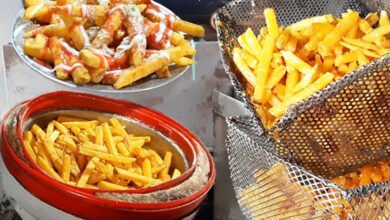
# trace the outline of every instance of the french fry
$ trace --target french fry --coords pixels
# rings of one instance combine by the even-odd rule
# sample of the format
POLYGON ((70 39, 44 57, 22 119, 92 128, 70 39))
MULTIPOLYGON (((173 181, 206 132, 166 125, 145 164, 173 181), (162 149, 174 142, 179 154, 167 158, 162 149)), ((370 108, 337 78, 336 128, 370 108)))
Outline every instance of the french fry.
POLYGON ((131 181, 138 182, 142 184, 150 184, 156 181, 152 178, 149 178, 142 175, 136 174, 136 173, 125 170, 118 168, 116 168, 117 173, 118 171, 118 176, 121 178, 130 180, 131 181))
POLYGON ((32 139, 34 138, 33 135, 31 131, 28 131, 24 133, 24 145, 26 149, 27 152, 33 161, 36 162, 37 158, 37 157, 31 145, 32 139))
POLYGON ((254 73, 252 71, 247 65, 240 55, 238 50, 234 50, 233 53, 233 59, 237 67, 244 76, 247 81, 254 87, 255 87, 256 83, 256 77, 254 73))
POLYGON ((299 78, 299 74, 297 70, 294 68, 289 66, 286 68, 287 72, 286 85, 285 92, 285 96, 288 97, 292 95, 293 93, 293 89, 296 85, 298 82, 299 78))
POLYGON ((108 190, 126 190, 130 189, 128 187, 124 187, 117 184, 115 184, 105 181, 101 181, 98 183, 98 187, 99 189, 108 190))
POLYGON ((145 159, 142 164, 143 174, 145 177, 152 178, 152 167, 151 163, 149 159, 145 159))
POLYGON ((110 121, 114 128, 118 130, 118 131, 122 137, 126 137, 128 135, 126 131, 121 125, 119 121, 115 118, 111 118, 110 121))
POLYGON ((79 187, 84 187, 86 185, 89 178, 95 168, 95 162, 100 160, 94 156, 88 163, 86 166, 85 170, 84 170, 79 179, 77 182, 76 186, 79 187))
POLYGON ((118 152, 113 140, 111 132, 107 123, 103 123, 102 127, 103 133, 103 137, 105 145, 106 144, 108 151, 109 152, 114 155, 118 155, 118 152))
POLYGON ((380 27, 385 26, 390 24, 389 18, 387 12, 383 10, 381 10, 380 15, 379 21, 379 25, 380 27))
POLYGON ((262 51, 261 59, 257 67, 256 68, 256 82, 255 89, 253 97, 254 101, 258 103, 265 103, 265 91, 266 91, 265 87, 267 82, 270 69, 270 63, 272 58, 272 54, 275 47, 275 43, 276 37, 272 35, 267 35, 265 39, 265 45, 262 51))
POLYGON ((129 69, 127 69, 120 75, 119 79, 115 82, 114 86, 115 88, 119 89, 128 85, 134 82, 151 74, 167 65, 168 65, 169 61, 166 57, 161 57, 144 63, 137 67, 129 69))
POLYGON ((181 172, 177 169, 175 169, 172 175, 172 179, 178 178, 181 174, 181 172))
POLYGON ((108 161, 120 163, 129 164, 133 163, 135 160, 135 158, 129 158, 120 156, 112 155, 114 154, 105 153, 88 149, 86 148, 80 148, 79 151, 80 154, 87 156, 100 158, 100 159, 108 161))
POLYGON ((358 19, 360 15, 356 12, 348 12, 344 14, 343 13, 343 18, 336 26, 329 35, 326 36, 323 41, 319 44, 319 49, 318 47, 319 53, 323 56, 325 56, 329 54, 334 48, 337 42, 339 42, 342 37, 348 32, 353 25, 358 19))
POLYGON ((172 153, 170 152, 166 152, 165 156, 164 157, 164 162, 163 162, 165 166, 165 167, 160 173, 160 179, 164 180, 166 179, 171 165, 172 159, 172 153))
POLYGON ((63 180, 65 183, 69 182, 71 170, 71 157, 67 154, 65 154, 63 158, 63 165, 61 173, 61 176, 63 180))
POLYGON ((37 158, 37 162, 38 166, 42 169, 49 175, 58 181, 63 182, 63 180, 49 164, 43 157, 39 156, 37 158))
POLYGON ((267 89, 271 89, 285 76, 286 72, 286 67, 282 66, 280 66, 278 67, 272 71, 272 75, 271 73, 269 80, 268 78, 267 86, 266 84, 267 89))
POLYGON ((91 142, 85 142, 87 143, 83 143, 79 145, 79 148, 84 148, 96 151, 103 152, 107 153, 108 151, 107 147, 103 145, 99 145, 90 143, 91 142))
POLYGON ((376 39, 380 37, 390 33, 390 24, 388 25, 386 25, 379 27, 363 36, 362 40, 368 41, 371 42, 375 42, 376 39))
POLYGON ((205 35, 205 30, 202 26, 194 24, 193 23, 178 19, 179 20, 175 20, 173 24, 173 30, 177 32, 183 32, 195 37, 198 37, 203 38, 205 35))
POLYGON ((302 30, 306 28, 309 28, 311 25, 321 23, 333 23, 334 19, 332 15, 331 14, 327 14, 327 15, 318 16, 305 19, 304 19, 289 26, 288 25, 288 29, 298 31, 302 30))
POLYGON ((317 92, 322 89, 330 83, 334 77, 334 75, 330 73, 326 73, 320 77, 314 82, 309 86, 300 92, 295 95, 291 96, 291 97, 284 101, 282 105, 279 105, 272 108, 269 111, 272 115, 276 117, 280 117, 286 110, 287 106, 289 106, 309 97, 313 94, 317 92))
POLYGON ((275 12, 272 8, 266 8, 264 11, 265 21, 266 19, 267 30, 270 32, 268 33, 272 35, 276 38, 279 34, 279 29, 275 12))

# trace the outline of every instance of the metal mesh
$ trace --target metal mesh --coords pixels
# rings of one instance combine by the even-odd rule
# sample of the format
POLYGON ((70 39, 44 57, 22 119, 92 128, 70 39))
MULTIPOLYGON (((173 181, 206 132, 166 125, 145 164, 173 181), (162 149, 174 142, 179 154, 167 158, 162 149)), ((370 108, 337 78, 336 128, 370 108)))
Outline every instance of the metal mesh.
POLYGON ((231 2, 217 13, 217 30, 223 63, 235 89, 237 97, 245 103, 252 113, 250 119, 234 118, 228 121, 228 137, 227 142, 233 182, 240 203, 246 215, 254 219, 273 217, 279 219, 288 218, 292 214, 305 218, 331 216, 338 207, 343 207, 341 210, 352 218, 358 218, 373 210, 383 219, 390 218, 388 211, 389 184, 359 187, 359 189, 369 194, 359 194, 360 191, 344 191, 325 180, 346 173, 364 165, 390 156, 389 107, 390 91, 390 55, 385 56, 347 75, 310 98, 292 106, 271 130, 265 130, 250 100, 245 82, 232 60, 232 49, 238 45, 237 37, 250 27, 257 32, 265 25, 263 10, 267 7, 276 8, 279 24, 284 26, 308 17, 330 13, 337 16, 348 9, 359 11, 362 17, 367 14, 366 8, 359 2, 350 0, 322 1, 287 0, 240 0, 231 2), (325 204, 321 209, 327 210, 322 213, 312 213, 319 208, 315 205, 306 205, 312 207, 305 211, 301 207, 304 202, 295 202, 306 197, 311 198, 310 204, 325 204), (266 173, 280 163, 287 167, 274 173, 266 173), (289 186, 299 188, 302 194, 292 194, 291 190, 280 190, 289 186), (295 207, 299 212, 280 209, 278 202, 286 207, 295 207), (367 204, 371 201, 384 203, 376 208, 367 204), (282 203, 278 199, 284 197, 280 193, 287 195, 282 203), (253 193, 247 193, 247 189, 252 189, 253 193), (312 178, 315 182, 306 182, 312 178))

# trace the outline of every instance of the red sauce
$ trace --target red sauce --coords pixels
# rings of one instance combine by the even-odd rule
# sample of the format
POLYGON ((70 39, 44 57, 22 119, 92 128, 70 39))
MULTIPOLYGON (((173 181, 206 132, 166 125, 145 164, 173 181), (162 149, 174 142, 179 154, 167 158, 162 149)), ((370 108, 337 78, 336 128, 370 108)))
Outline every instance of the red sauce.
POLYGON ((160 24, 158 30, 154 33, 153 33, 148 36, 147 37, 148 48, 150 49, 154 49, 161 50, 166 48, 166 46, 170 40, 170 35, 171 37, 172 30, 167 27, 160 24), (160 33, 159 33, 161 28, 165 28, 163 31, 163 33, 161 39, 157 39, 159 37, 160 33))

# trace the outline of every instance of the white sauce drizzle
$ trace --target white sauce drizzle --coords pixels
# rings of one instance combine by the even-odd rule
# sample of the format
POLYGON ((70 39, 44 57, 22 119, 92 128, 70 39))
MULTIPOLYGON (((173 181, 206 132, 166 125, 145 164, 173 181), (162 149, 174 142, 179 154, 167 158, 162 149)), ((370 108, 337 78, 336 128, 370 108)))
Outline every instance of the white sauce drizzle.
POLYGON ((87 7, 87 5, 83 4, 81 5, 81 9, 82 15, 80 16, 85 17, 89 17, 89 13, 87 7))
POLYGON ((72 47, 62 39, 61 38, 60 42, 65 49, 71 53, 76 56, 79 56, 79 51, 78 51, 72 47))
POLYGON ((34 17, 36 13, 44 7, 45 3, 46 2, 41 2, 43 3, 38 4, 31 13, 32 15, 32 17, 34 17))
POLYGON ((113 70, 105 72, 105 75, 111 75, 109 74, 115 75, 123 73, 124 69, 119 69, 117 70, 113 70))
POLYGON ((127 15, 126 11, 123 4, 119 4, 117 5, 111 9, 109 13, 110 15, 116 11, 117 10, 121 10, 124 15, 127 15))
POLYGON ((81 34, 83 38, 84 44, 84 48, 86 48, 90 46, 90 40, 86 31, 83 25, 80 25, 80 28, 81 34))
POLYGON ((160 23, 159 27, 159 31, 156 33, 155 37, 155 41, 158 42, 162 40, 165 32, 167 28, 166 24, 164 23, 160 23))
POLYGON ((71 15, 72 14, 73 6, 71 4, 67 4, 67 11, 68 15, 71 15))
POLYGON ((155 59, 161 58, 165 58, 168 59, 169 62, 171 58, 170 59, 170 55, 168 51, 162 50, 160 51, 159 51, 151 55, 146 61, 151 61, 155 59))
POLYGON ((75 63, 71 66, 64 64, 61 63, 61 64, 54 66, 56 67, 52 70, 54 71, 60 69, 62 69, 69 72, 73 71, 75 68, 79 67, 83 67, 84 65, 80 63, 75 63))
POLYGON ((108 59, 106 58, 111 56, 107 54, 100 50, 94 48, 90 48, 91 51, 97 55, 98 55, 103 58, 104 64, 104 68, 108 68, 109 66, 109 64, 107 60, 108 59))
POLYGON ((145 14, 148 14, 153 15, 160 18, 162 20, 166 19, 165 18, 165 15, 161 12, 159 12, 156 10, 152 8, 148 8, 145 12, 145 14))

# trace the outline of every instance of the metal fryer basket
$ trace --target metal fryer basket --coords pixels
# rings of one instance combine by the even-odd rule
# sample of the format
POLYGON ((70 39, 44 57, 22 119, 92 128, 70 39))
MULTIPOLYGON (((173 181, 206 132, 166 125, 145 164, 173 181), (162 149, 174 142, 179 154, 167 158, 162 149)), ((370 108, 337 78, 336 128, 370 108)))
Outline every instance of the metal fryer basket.
POLYGON ((237 118, 228 121, 228 137, 227 141, 232 178, 240 204, 247 216, 257 219, 272 217, 279 219, 293 217, 276 213, 294 214, 300 218, 321 218, 338 216, 343 212, 351 218, 364 219, 368 216, 373 217, 390 218, 389 209, 389 182, 361 187, 355 190, 345 191, 325 180, 346 173, 364 165, 390 156, 390 124, 388 118, 390 118, 389 104, 390 96, 390 55, 386 55, 375 61, 347 75, 318 93, 290 108, 271 130, 265 129, 256 113, 245 88, 246 81, 241 77, 232 60, 231 50, 238 45, 237 37, 250 26, 258 33, 261 27, 266 26, 262 11, 267 7, 273 7, 277 12, 279 25, 284 26, 308 17, 330 13, 337 16, 348 9, 359 11, 362 17, 369 11, 359 2, 351 0, 306 1, 302 0, 238 0, 229 3, 219 11, 216 19, 219 43, 224 67, 234 86, 237 97, 243 101, 251 111, 250 119, 237 118), (282 191, 287 197, 301 199, 306 195, 311 194, 315 205, 309 205, 307 210, 300 209, 301 202, 292 203, 291 199, 280 200, 284 195, 274 195, 282 191), (290 191, 277 190, 282 186, 291 184, 305 188, 302 195, 291 195, 290 191), (287 167, 277 172, 266 173, 279 163, 287 167), (322 213, 313 211, 318 209, 318 203, 324 204, 321 209, 328 210, 322 213), (244 194, 249 187, 255 187, 254 193, 244 194), (265 172, 261 176, 270 181, 258 180, 259 172, 265 172), (261 197, 273 196, 278 199, 261 200, 261 197), (283 204, 284 210, 278 209, 278 203, 283 204), (316 181, 307 182, 311 175, 316 181), (288 178, 276 181, 281 176, 287 176, 288 178), (277 187, 273 186, 278 182, 283 180, 277 187), (302 212, 290 211, 294 208, 302 212), (269 216, 272 211, 280 210, 269 216), (272 137, 278 137, 277 141, 272 137))

